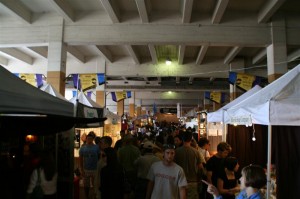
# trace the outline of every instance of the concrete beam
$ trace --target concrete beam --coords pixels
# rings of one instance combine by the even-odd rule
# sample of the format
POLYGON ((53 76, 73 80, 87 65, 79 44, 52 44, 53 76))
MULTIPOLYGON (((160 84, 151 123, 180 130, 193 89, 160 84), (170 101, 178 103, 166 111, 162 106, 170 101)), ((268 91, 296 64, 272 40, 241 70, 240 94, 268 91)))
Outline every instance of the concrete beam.
POLYGON ((193 0, 183 0, 182 9, 181 7, 182 15, 182 23, 190 23, 191 19, 192 12, 193 6, 193 0))
POLYGON ((108 62, 111 63, 113 62, 113 57, 110 51, 104 46, 94 46, 97 48, 95 48, 99 54, 100 55, 108 62))
POLYGON ((252 64, 256 64, 262 61, 262 60, 266 58, 267 54, 266 48, 262 49, 259 53, 258 51, 258 54, 253 57, 252 60, 252 64))
POLYGON ((55 9, 66 21, 71 22, 75 22, 75 12, 70 5, 66 0, 48 0, 49 2, 55 9))
POLYGON ((287 60, 288 62, 293 61, 299 58, 300 58, 300 49, 298 49, 294 51, 287 56, 287 60))
POLYGON ((155 46, 151 44, 149 45, 148 46, 151 56, 153 65, 154 64, 157 64, 158 63, 158 59, 157 54, 155 48, 155 46))
POLYGON ((280 7, 286 0, 268 0, 263 6, 259 12, 258 15, 258 23, 264 23, 268 22, 273 15, 280 7))
POLYGON ((214 11, 212 18, 212 24, 219 24, 224 14, 229 2, 229 0, 218 0, 215 8, 214 11))
POLYGON ((196 60, 196 64, 198 65, 202 64, 204 58, 206 54, 208 47, 208 45, 205 45, 201 46, 201 48, 199 52, 196 60))
POLYGON ((46 47, 28 47, 29 50, 33 52, 37 55, 42 58, 47 59, 48 55, 48 48, 46 47))
POLYGON ((154 77, 152 76, 161 77, 167 76, 174 77, 178 76, 185 77, 192 77, 190 76, 199 77, 203 77, 208 78, 212 76, 219 78, 228 78, 228 72, 230 69, 228 65, 223 63, 223 59, 217 59, 208 57, 206 62, 200 65, 192 64, 193 63, 188 63, 184 65, 179 65, 176 63, 174 63, 168 67, 164 67, 159 63, 154 65, 151 63, 145 63, 140 65, 119 63, 113 62, 115 63, 106 63, 106 76, 120 76, 121 73, 123 77, 124 76, 131 76, 135 75, 141 76, 154 77))
POLYGON ((31 22, 32 14, 30 10, 26 7, 18 0, 13 0, 15 1, 9 0, 0 0, 0 6, 7 10, 12 16, 16 17, 29 24, 31 24, 31 22))
POLYGON ((81 45, 94 43, 98 45, 120 45, 124 44, 139 45, 151 44, 160 45, 179 45, 185 43, 186 45, 197 46, 210 44, 210 46, 230 46, 234 45, 253 46, 265 46, 271 42, 270 33, 270 28, 264 24, 263 26, 246 26, 240 29, 240 25, 236 26, 228 26, 224 27, 221 25, 216 26, 212 25, 203 26, 199 27, 194 25, 187 26, 185 25, 157 24, 149 26, 142 24, 131 24, 130 26, 122 24, 116 24, 112 25, 102 25, 98 26, 92 25, 85 25, 83 29, 82 26, 73 26, 65 25, 65 36, 64 41, 73 45, 81 45))
MULTIPOLYGON (((240 19, 225 25, 219 24, 218 26, 212 25, 208 19, 203 26, 179 24, 151 24, 151 26, 143 24, 132 24, 128 25, 120 24, 96 24, 91 20, 96 20, 95 17, 84 21, 80 21, 70 24, 64 24, 64 36, 63 41, 69 45, 125 45, 129 44, 134 45, 146 45, 150 44, 157 45, 179 45, 183 44, 193 46, 207 45, 214 46, 236 46, 238 45, 250 47, 264 47, 270 45, 271 41, 270 32, 270 27, 266 24, 258 24, 255 18, 246 19, 240 19), (255 23, 255 24, 241 28, 241 24, 255 23)), ((49 29, 47 24, 57 23, 57 18, 46 15, 31 25, 21 26, 17 23, 13 23, 1 26, 0 33, 0 47, 13 47, 17 45, 38 46, 47 46, 49 39, 49 29)), ((287 39, 288 43, 294 45, 300 43, 300 39, 297 35, 300 31, 296 28, 289 28, 287 31, 287 39)))
POLYGON ((185 45, 181 45, 179 46, 178 59, 178 64, 182 65, 183 63, 185 53, 186 47, 185 45))
POLYGON ((115 2, 108 0, 100 0, 102 4, 102 5, 106 11, 110 18, 113 23, 120 23, 120 11, 117 5, 116 4, 112 4, 115 2))
POLYGON ((67 52, 71 54, 75 59, 81 63, 86 63, 85 57, 84 54, 83 54, 79 51, 73 46, 67 46, 67 52))
POLYGON ((30 56, 17 49, 13 48, 0 48, 0 51, 5 54, 13 58, 23 62, 27 64, 32 65, 33 63, 33 58, 30 56))
POLYGON ((147 10, 146 0, 135 0, 138 10, 142 23, 149 23, 148 11, 147 10))
POLYGON ((242 49, 242 47, 238 46, 236 46, 231 49, 231 50, 226 56, 224 60, 224 64, 229 64, 242 49))
POLYGON ((140 60, 137 54, 134 50, 132 46, 130 45, 126 45, 126 48, 130 55, 132 57, 135 64, 140 64, 140 60))

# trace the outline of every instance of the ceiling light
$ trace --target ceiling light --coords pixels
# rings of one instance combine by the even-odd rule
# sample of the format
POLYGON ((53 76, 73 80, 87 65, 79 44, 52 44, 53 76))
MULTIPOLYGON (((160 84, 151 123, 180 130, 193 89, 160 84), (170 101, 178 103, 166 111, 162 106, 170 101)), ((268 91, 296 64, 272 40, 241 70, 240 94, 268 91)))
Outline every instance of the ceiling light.
POLYGON ((172 62, 170 58, 168 56, 166 60, 166 65, 170 65, 172 62))

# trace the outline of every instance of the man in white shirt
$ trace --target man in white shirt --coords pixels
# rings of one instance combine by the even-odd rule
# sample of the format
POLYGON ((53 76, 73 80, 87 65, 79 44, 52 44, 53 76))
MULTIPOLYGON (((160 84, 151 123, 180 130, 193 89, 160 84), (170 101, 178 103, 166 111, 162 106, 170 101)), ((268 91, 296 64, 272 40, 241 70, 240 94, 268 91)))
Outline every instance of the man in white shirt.
POLYGON ((186 191, 187 181, 183 169, 178 165, 174 162, 175 150, 175 145, 171 145, 167 144, 169 145, 164 145, 164 159, 161 161, 153 163, 151 167, 147 177, 149 181, 147 189, 146 199, 164 199, 168 198, 177 199, 186 199, 186 191))

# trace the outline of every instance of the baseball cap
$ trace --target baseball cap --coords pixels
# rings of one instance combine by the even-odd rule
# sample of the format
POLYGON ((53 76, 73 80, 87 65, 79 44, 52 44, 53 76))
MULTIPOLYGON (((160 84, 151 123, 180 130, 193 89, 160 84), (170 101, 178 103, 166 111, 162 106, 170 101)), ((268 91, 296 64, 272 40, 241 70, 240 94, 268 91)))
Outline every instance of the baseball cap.
POLYGON ((152 149, 156 146, 152 143, 153 142, 147 141, 143 144, 143 148, 146 149, 152 149))
POLYGON ((163 147, 164 150, 169 149, 174 149, 177 147, 175 145, 171 144, 164 144, 163 147))

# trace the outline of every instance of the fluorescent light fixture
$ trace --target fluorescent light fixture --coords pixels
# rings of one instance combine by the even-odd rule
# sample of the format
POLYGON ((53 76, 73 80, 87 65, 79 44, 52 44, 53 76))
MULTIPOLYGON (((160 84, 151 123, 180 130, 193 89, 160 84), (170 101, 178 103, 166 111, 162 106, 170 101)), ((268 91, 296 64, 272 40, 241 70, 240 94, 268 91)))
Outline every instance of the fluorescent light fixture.
POLYGON ((168 56, 166 60, 166 65, 171 65, 172 62, 170 58, 168 56))

